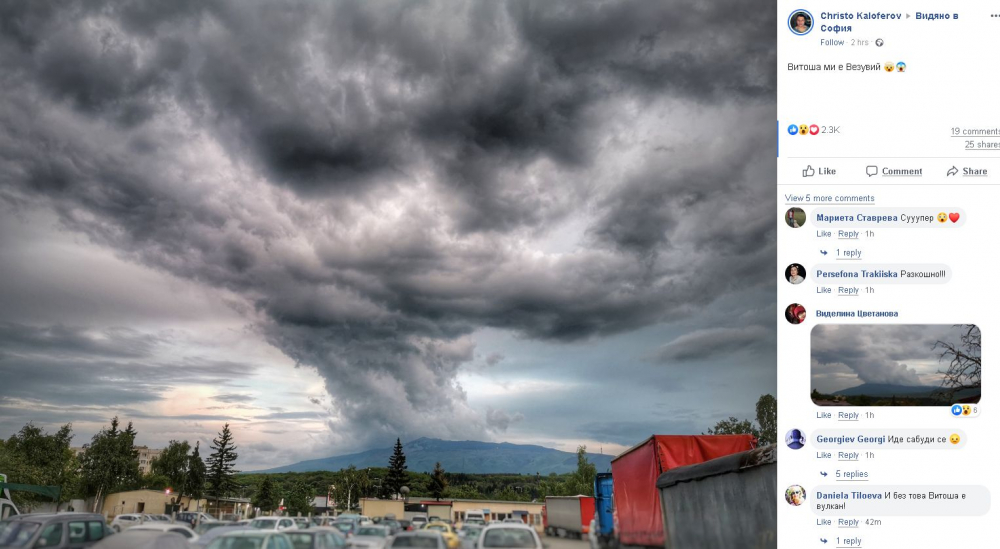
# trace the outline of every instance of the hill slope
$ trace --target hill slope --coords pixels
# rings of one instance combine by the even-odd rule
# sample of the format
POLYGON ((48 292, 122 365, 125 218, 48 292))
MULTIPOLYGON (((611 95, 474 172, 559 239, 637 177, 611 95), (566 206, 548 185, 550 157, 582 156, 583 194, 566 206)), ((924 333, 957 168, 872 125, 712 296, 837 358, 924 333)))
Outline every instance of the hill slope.
MULTIPOLYGON (((448 441, 437 439, 421 438, 404 444, 408 470, 415 472, 431 472, 436 462, 440 461, 447 472, 487 474, 492 473, 509 473, 532 474, 566 473, 576 470, 576 454, 533 445, 468 441, 448 441)), ((353 464, 358 468, 387 466, 393 448, 387 447, 353 454, 310 460, 257 472, 266 473, 323 471, 337 471, 353 464)), ((596 465, 598 472, 609 471, 612 455, 588 454, 588 459, 596 465)))

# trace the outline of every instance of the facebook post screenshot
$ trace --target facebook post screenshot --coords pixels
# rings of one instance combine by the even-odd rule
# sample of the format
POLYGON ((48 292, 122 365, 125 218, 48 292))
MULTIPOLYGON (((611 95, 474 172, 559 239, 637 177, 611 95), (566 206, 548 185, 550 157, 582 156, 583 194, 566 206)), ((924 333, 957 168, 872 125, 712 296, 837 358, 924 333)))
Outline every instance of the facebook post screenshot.
POLYGON ((998 292, 990 277, 1000 245, 1000 129, 991 56, 1000 30, 1000 7, 981 2, 675 0, 0 0, 0 549, 893 549, 996 546, 991 498, 1000 429, 983 398, 982 359, 996 335, 998 292))
POLYGON ((980 68, 1000 29, 999 6, 976 2, 780 2, 777 38, 777 291, 779 311, 777 335, 780 460, 778 488, 786 497, 778 512, 779 547, 863 547, 867 549, 995 545, 998 514, 990 504, 1000 476, 992 469, 1000 426, 989 411, 991 385, 982 370, 997 327, 1000 293, 987 274, 997 267, 1000 227, 993 209, 1000 204, 1000 118, 994 101, 998 75, 980 68))

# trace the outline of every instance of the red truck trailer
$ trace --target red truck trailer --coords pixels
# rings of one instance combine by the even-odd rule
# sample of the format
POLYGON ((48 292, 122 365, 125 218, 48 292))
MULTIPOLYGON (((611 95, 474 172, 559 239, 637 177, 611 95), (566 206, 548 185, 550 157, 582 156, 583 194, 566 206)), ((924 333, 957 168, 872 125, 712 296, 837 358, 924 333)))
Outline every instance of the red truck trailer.
POLYGON ((589 532, 590 521, 594 519, 595 509, 595 497, 580 495, 578 496, 556 497, 551 496, 545 498, 545 533, 549 535, 580 538, 589 532))
POLYGON ((655 435, 616 457, 611 464, 613 480, 615 510, 617 517, 617 536, 621 545, 649 546, 664 547, 665 535, 660 498, 656 484, 660 474, 673 468, 699 463, 727 455, 752 449, 756 444, 756 439, 751 435, 655 435))

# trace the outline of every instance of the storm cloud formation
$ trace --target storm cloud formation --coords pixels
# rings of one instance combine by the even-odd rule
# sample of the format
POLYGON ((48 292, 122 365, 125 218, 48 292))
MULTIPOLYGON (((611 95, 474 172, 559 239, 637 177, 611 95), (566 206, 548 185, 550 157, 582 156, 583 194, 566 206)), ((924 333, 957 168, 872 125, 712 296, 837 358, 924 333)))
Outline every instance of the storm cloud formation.
MULTIPOLYGON (((52 210, 64 228, 139 264, 227 292, 265 339, 299 364, 317 368, 330 394, 331 431, 357 441, 389 440, 403 433, 460 439, 504 430, 522 417, 515 411, 475 412, 455 376, 476 357, 475 331, 493 327, 526 339, 567 343, 602 338, 696 315, 727 294, 771 283, 773 212, 774 12, 735 0, 718 2, 280 2, 3 2, 0 10, 0 200, 8 211, 52 210)), ((54 321, 45 326, 3 326, 10 345, 50 343, 129 358, 155 343, 128 332, 83 341, 54 321)), ((700 341, 679 339, 661 350, 663 360, 689 360, 700 341)), ((760 327, 731 328, 730 353, 768 334, 760 327)), ((239 403, 246 397, 234 392, 216 400, 239 403)))
POLYGON ((939 341, 958 345, 961 340, 961 327, 946 325, 818 325, 812 329, 811 344, 813 386, 822 391, 833 391, 863 383, 890 384, 907 386, 940 385, 941 376, 935 374, 947 368, 940 360, 941 350, 934 347, 939 341))

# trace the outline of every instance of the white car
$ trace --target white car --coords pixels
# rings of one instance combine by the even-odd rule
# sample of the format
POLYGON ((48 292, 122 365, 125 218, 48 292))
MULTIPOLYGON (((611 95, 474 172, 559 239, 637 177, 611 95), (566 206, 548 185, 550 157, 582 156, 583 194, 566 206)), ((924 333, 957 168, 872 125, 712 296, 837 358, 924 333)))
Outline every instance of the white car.
POLYGON ((389 528, 385 526, 371 525, 371 526, 359 526, 352 537, 348 539, 347 546, 357 549, 383 549, 387 541, 391 536, 391 532, 389 528))
POLYGON ((543 549, 543 544, 534 528, 526 524, 503 523, 487 525, 480 534, 476 544, 477 549, 503 548, 508 549, 514 548, 523 549, 543 549))
POLYGON ((173 524, 158 521, 154 522, 146 522, 142 524, 138 524, 131 527, 132 530, 153 530, 163 532, 167 532, 179 534, 185 538, 190 543, 196 542, 199 537, 195 531, 183 524, 177 523, 173 524))
MULTIPOLYGON (((139 525, 142 520, 142 514, 134 513, 126 514, 117 515, 112 521, 110 525, 111 529, 118 533, 128 529, 135 525, 139 525)), ((145 522, 151 522, 153 521, 146 517, 145 522)))
POLYGON ((260 530, 282 531, 289 530, 297 530, 298 528, 293 518, 289 517, 258 517, 249 524, 250 528, 260 530))

